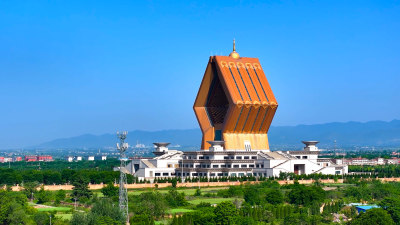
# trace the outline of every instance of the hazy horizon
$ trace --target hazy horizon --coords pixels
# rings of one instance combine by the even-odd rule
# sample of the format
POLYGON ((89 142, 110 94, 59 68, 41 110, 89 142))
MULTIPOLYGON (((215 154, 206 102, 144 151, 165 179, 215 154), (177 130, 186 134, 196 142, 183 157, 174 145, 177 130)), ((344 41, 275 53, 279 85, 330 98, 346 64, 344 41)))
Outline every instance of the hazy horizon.
MULTIPOLYGON (((69 136, 58 137, 34 143, 26 144, 28 145, 2 146, 0 143, 0 150, 21 149, 28 149, 41 144, 57 140, 64 139, 74 138, 87 135, 92 135, 96 136, 109 135, 117 132, 117 130, 113 131, 100 133, 85 133, 77 134, 69 136)), ((366 123, 379 122, 383 122, 387 123, 395 121, 399 121, 399 119, 392 119, 394 120, 385 121, 381 120, 361 121, 355 121, 333 122, 324 123, 312 124, 303 124, 289 125, 285 125, 279 126, 271 125, 271 127, 288 127, 309 126, 319 125, 336 124, 358 123, 364 124, 366 123)), ((163 131, 182 130, 197 130, 201 131, 199 127, 192 127, 194 128, 168 129, 150 130, 138 129, 125 130, 123 131, 128 131, 130 132, 134 131, 147 132, 159 132, 163 131)), ((136 138, 129 135, 128 136, 131 142, 132 140, 136 138)), ((158 140, 153 140, 156 141, 158 140)))

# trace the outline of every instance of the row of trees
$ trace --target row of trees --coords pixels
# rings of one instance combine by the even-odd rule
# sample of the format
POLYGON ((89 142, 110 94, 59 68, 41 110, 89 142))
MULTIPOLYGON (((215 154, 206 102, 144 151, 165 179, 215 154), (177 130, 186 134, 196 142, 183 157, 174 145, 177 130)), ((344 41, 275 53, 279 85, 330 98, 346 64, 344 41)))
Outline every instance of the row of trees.
POLYGON ((375 166, 369 165, 364 165, 366 166, 358 165, 349 165, 349 172, 358 172, 371 173, 375 175, 375 176, 398 177, 400 176, 400 166, 398 165, 373 165, 375 166))
POLYGON ((83 169, 87 170, 106 171, 112 171, 114 167, 119 166, 120 162, 117 158, 109 158, 103 161, 99 160, 91 161, 83 160, 85 161, 70 162, 63 160, 58 160, 50 162, 25 162, 27 161, 14 162, 10 164, 6 163, 0 164, 0 168, 4 169, 10 167, 15 170, 53 170, 60 171, 64 169, 70 169, 79 170, 83 169))
MULTIPOLYGON (((90 183, 95 184, 115 182, 119 179, 119 171, 106 171, 84 170, 79 170, 65 169, 61 171, 47 170, 24 170, 20 171, 12 169, 0 169, 0 185, 12 185, 21 184, 29 182, 36 182, 47 185, 72 183, 76 178, 80 176, 84 177, 88 179, 90 183)), ((131 175, 127 175, 128 184, 129 183, 139 182, 131 175)))
MULTIPOLYGON (((84 176, 93 184, 107 183, 114 182, 119 179, 119 171, 103 170, 98 171, 98 168, 89 167, 85 169, 60 169, 56 170, 50 169, 45 170, 27 169, 22 170, 18 169, 0 168, 0 185, 9 185, 22 184, 28 182, 37 182, 48 185, 72 183, 77 176, 84 176)), ((291 173, 282 173, 277 177, 264 177, 244 176, 238 177, 234 176, 228 177, 198 177, 186 178, 184 182, 202 182, 249 181, 282 180, 292 180, 311 179, 315 180, 324 179, 336 179, 343 178, 348 182, 352 182, 356 179, 369 177, 373 178, 378 177, 400 177, 400 165, 386 165, 384 166, 349 166, 349 171, 354 172, 365 172, 365 174, 345 175, 326 175, 322 174, 298 175, 291 173)), ((154 183, 171 183, 175 181, 181 182, 181 177, 176 178, 155 178, 154 183)), ((149 183, 149 181, 143 180, 139 181, 139 179, 131 175, 127 175, 128 183, 149 183)), ((105 166, 105 162, 100 161, 96 163, 102 163, 101 165, 105 166)), ((115 165, 110 162, 109 164, 115 165)), ((56 162, 51 162, 56 164, 56 162)))

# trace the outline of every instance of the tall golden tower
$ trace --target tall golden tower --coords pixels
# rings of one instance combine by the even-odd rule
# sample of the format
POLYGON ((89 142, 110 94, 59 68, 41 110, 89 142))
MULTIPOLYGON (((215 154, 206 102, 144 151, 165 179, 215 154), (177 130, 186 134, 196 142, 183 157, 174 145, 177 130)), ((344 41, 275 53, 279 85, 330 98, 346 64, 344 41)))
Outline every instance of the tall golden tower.
POLYGON ((211 56, 208 63, 203 79, 194 104, 194 110, 203 134, 201 149, 206 150, 211 146, 207 141, 215 141, 219 140, 224 141, 224 146, 226 150, 269 150, 268 138, 267 134, 278 105, 273 93, 258 59, 254 58, 241 57, 236 51, 234 40, 233 47, 233 52, 228 56, 211 56))

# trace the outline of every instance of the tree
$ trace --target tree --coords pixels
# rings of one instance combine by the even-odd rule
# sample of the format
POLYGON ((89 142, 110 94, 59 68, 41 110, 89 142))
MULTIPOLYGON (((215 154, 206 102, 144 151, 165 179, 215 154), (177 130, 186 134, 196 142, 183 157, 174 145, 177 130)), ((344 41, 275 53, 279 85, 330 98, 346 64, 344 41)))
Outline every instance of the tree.
POLYGON ((101 193, 102 192, 104 196, 112 198, 113 197, 118 196, 119 188, 113 185, 113 183, 109 183, 101 189, 101 193))
POLYGON ((249 186, 247 186, 244 190, 244 197, 245 201, 251 205, 259 205, 261 202, 261 198, 259 190, 253 185, 249 186))
POLYGON ((361 213, 348 224, 352 225, 393 225, 395 224, 392 218, 391 217, 384 209, 380 208, 376 208, 368 210, 364 213, 361 213))
POLYGON ((57 171, 46 170, 42 172, 43 176, 43 180, 44 184, 61 184, 62 182, 61 173, 57 171))
POLYGON ((201 196, 202 195, 201 190, 200 188, 197 188, 195 192, 194 196, 201 196))
POLYGON ((215 217, 215 222, 218 224, 234 224, 234 220, 237 214, 235 205, 232 202, 228 201, 224 201, 217 205, 217 206, 214 211, 215 217))
POLYGON ((325 196, 325 192, 321 187, 317 186, 313 186, 309 187, 296 183, 293 185, 291 185, 292 191, 289 192, 288 196, 290 203, 298 205, 302 205, 307 206, 311 205, 315 202, 321 202, 324 200, 325 196))
POLYGON ((79 212, 75 212, 77 213, 74 213, 71 219, 70 224, 73 225, 87 225, 88 223, 87 214, 79 212))
POLYGON ((171 181, 172 188, 176 188, 177 186, 177 179, 175 178, 174 177, 171 181))
POLYGON ((49 219, 50 219, 48 214, 45 212, 38 212, 33 215, 33 218, 37 225, 45 225, 49 224, 49 219))
POLYGON ((125 220, 124 216, 120 210, 119 206, 111 202, 107 199, 99 199, 98 201, 94 203, 90 213, 97 216, 98 217, 108 217, 115 221, 124 222, 125 220))
POLYGON ((49 191, 45 191, 43 185, 40 190, 36 195, 37 199, 38 199, 38 203, 41 204, 47 202, 49 202, 52 198, 52 193, 49 191))
POLYGON ((55 195, 55 200, 57 205, 58 204, 62 201, 64 201, 66 197, 66 193, 65 190, 58 190, 55 195))
POLYGON ((33 201, 34 195, 34 193, 38 192, 37 191, 38 186, 39 188, 39 183, 36 181, 32 182, 25 182, 23 185, 24 191, 27 197, 31 199, 31 201, 33 201))
POLYGON ((163 195, 157 191, 154 191, 150 192, 146 192, 142 193, 138 196, 135 196, 135 200, 130 203, 129 206, 132 210, 131 211, 136 214, 140 214, 149 215, 156 218, 159 218, 164 215, 167 208, 167 204, 163 195))
POLYGON ((294 213, 296 214, 292 214, 284 218, 284 225, 304 225, 309 224, 307 220, 307 216, 304 214, 294 213))
POLYGON ((89 182, 87 178, 81 175, 80 175, 78 176, 77 176, 73 183, 73 189, 72 196, 80 201, 81 201, 86 198, 87 199, 91 198, 92 192, 90 191, 88 186, 89 182))
POLYGON ((107 199, 99 199, 94 203, 92 208, 90 212, 86 214, 84 213, 74 213, 70 223, 72 225, 93 225, 102 224, 119 225, 124 223, 125 219, 123 215, 118 206, 114 204, 107 199))
POLYGON ((169 190, 168 194, 166 194, 165 198, 168 204, 172 207, 184 206, 188 204, 185 198, 185 196, 184 192, 179 193, 176 189, 173 189, 169 190))
POLYGON ((13 203, 10 207, 10 212, 7 219, 8 221, 7 225, 8 224, 13 225, 17 225, 26 224, 27 222, 27 217, 25 211, 21 205, 17 203, 13 203))
POLYGON ((379 206, 386 210, 391 216, 393 220, 396 224, 400 224, 400 200, 396 198, 392 197, 388 197, 384 199, 379 203, 379 206))
MULTIPOLYGON (((154 220, 152 216, 148 215, 143 215, 144 214, 140 215, 133 215, 135 216, 131 217, 130 222, 131 225, 152 225, 154 224, 154 220)), ((177 225, 177 219, 175 214, 172 222, 171 225, 177 225)))
POLYGON ((270 189, 266 194, 265 198, 268 203, 276 205, 279 204, 283 203, 284 197, 282 193, 279 189, 270 189))

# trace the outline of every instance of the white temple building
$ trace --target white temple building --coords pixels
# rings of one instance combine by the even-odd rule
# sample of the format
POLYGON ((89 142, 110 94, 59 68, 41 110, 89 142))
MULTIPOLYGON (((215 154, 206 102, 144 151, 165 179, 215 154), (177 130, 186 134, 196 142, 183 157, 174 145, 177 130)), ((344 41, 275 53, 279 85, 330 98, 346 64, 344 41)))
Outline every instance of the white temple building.
POLYGON ((154 178, 173 177, 208 177, 208 178, 232 176, 278 177, 280 173, 309 174, 323 174, 340 175, 348 173, 348 169, 347 165, 336 165, 333 160, 328 158, 318 158, 319 150, 317 146, 318 141, 302 141, 306 145, 302 151, 273 151, 253 150, 249 149, 241 151, 235 150, 227 150, 223 149, 223 141, 210 141, 211 146, 208 151, 196 151, 186 152, 168 149, 168 143, 155 143, 156 149, 154 153, 157 156, 153 158, 140 158, 134 159, 126 166, 129 173, 140 179, 153 180, 154 178))

